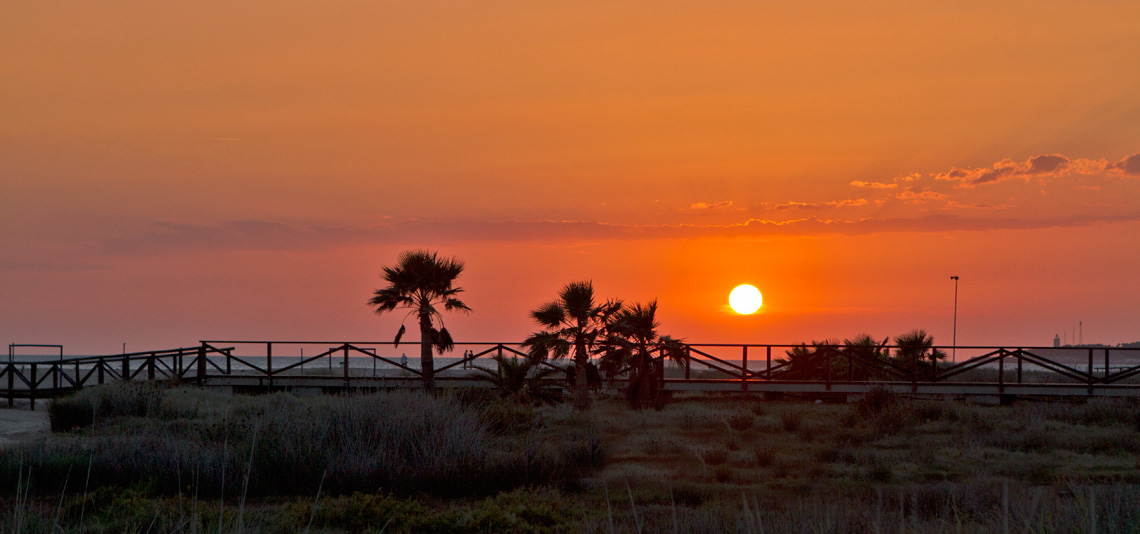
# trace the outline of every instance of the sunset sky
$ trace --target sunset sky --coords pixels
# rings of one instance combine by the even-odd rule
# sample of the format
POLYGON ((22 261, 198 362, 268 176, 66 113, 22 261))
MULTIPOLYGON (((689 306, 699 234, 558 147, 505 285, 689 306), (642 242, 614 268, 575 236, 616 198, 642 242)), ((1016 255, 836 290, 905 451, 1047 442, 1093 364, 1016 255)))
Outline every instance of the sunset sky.
POLYGON ((0 343, 59 343, 71 354, 94 354, 193 345, 205 339, 390 340, 403 316, 375 316, 365 304, 386 266, 407 249, 426 248, 467 261, 459 282, 474 313, 445 318, 457 341, 517 341, 535 329, 527 314, 568 282, 591 278, 599 295, 634 301, 660 300, 661 332, 704 343, 791 343, 867 333, 881 338, 924 327, 940 345, 951 342, 955 275, 959 275, 958 344, 1048 345, 1084 323, 1083 341, 1114 344, 1140 338, 1140 1, 1053 2, 593 2, 58 2, 11 0, 0 5, 0 343), (761 313, 742 317, 727 309, 727 293, 739 283, 752 283, 765 294, 761 313))

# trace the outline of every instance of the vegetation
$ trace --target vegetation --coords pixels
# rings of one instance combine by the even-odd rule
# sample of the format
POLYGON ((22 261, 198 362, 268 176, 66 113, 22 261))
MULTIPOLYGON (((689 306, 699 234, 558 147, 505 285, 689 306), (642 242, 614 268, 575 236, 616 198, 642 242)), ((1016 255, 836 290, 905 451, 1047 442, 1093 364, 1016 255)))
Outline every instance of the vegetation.
POLYGON ((629 411, 622 396, 601 395, 586 413, 560 403, 535 407, 473 393, 458 397, 399 394, 303 398, 282 394, 240 398, 197 390, 171 390, 148 409, 100 410, 96 405, 139 406, 147 391, 133 387, 91 389, 70 400, 95 411, 95 426, 55 433, 42 442, 0 450, 0 532, 440 532, 895 532, 1136 532, 1140 525, 1140 468, 1133 453, 1140 445, 1140 402, 1131 399, 1095 400, 1080 404, 1023 402, 1010 406, 979 406, 963 402, 911 399, 877 389, 849 404, 825 404, 734 395, 682 395, 660 411, 629 411))
POLYGON ((660 336, 656 330, 660 325, 656 319, 657 301, 652 301, 647 305, 635 304, 618 311, 607 326, 605 339, 599 351, 603 358, 603 366, 611 377, 625 371, 629 373, 629 385, 626 393, 629 404, 635 408, 655 407, 659 409, 663 406, 664 357, 668 357, 680 365, 685 359, 684 349, 680 341, 668 336, 660 336), (653 357, 655 352, 661 355, 657 358, 653 357))
POLYGON ((810 344, 804 344, 786 351, 786 357, 776 361, 787 366, 779 377, 792 380, 842 380, 855 381, 878 380, 909 380, 914 377, 925 378, 933 374, 935 362, 945 360, 947 354, 933 347, 933 338, 920 328, 895 338, 895 347, 892 355, 888 337, 879 342, 870 335, 864 334, 839 342, 832 340, 814 341, 810 344))
MULTIPOLYGON (((389 286, 374 291, 374 296, 368 301, 378 315, 398 309, 409 309, 408 315, 415 315, 420 326, 421 363, 424 391, 435 395, 433 347, 441 354, 452 349, 454 345, 451 335, 443 325, 442 314, 437 310, 470 312, 470 308, 457 297, 464 289, 452 286, 464 267, 463 261, 454 258, 440 258, 436 252, 424 251, 409 251, 402 254, 396 266, 384 267, 382 276, 389 286), (440 328, 435 328, 435 321, 439 322, 440 328)), ((406 328, 402 324, 395 338, 397 346, 406 328)))
POLYGON ((535 360, 543 360, 548 358, 561 359, 573 352, 575 375, 573 391, 573 401, 575 409, 586 410, 590 404, 587 367, 591 350, 611 319, 622 307, 622 302, 610 300, 600 304, 596 303, 592 281, 568 283, 558 294, 558 299, 543 305, 531 312, 531 316, 544 330, 529 336, 523 343, 535 360))
POLYGON ((552 384, 553 378, 561 373, 560 369, 549 367, 543 367, 539 362, 515 357, 509 358, 499 355, 493 358, 497 365, 495 369, 475 367, 475 378, 488 383, 502 397, 523 404, 535 404, 552 403, 561 399, 561 389, 552 384))

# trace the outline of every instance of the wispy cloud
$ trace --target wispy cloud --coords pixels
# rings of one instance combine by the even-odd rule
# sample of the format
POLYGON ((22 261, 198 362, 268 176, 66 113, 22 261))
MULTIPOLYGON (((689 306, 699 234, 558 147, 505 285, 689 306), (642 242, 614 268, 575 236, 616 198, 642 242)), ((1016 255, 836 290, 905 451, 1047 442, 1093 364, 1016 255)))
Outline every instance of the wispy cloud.
MULTIPOLYGON (((301 250, 361 244, 486 241, 549 241, 694 238, 699 237, 842 235, 903 231, 929 232, 1066 227, 1125 221, 1140 221, 1140 179, 1140 153, 1117 161, 1072 158, 1059 154, 1044 154, 1021 161, 1003 160, 983 168, 954 168, 938 173, 913 173, 887 180, 849 182, 866 193, 866 197, 813 201, 770 202, 743 209, 730 200, 693 202, 662 224, 662 219, 647 220, 645 224, 620 224, 583 215, 577 219, 543 220, 493 220, 473 218, 432 219, 430 212, 419 219, 374 217, 366 224, 289 223, 270 220, 233 220, 209 224, 159 221, 105 241, 101 251, 113 255, 192 253, 223 250, 301 250), (740 215, 738 220, 709 224, 701 214, 715 212, 740 215)), ((25 266, 0 264, 0 270, 19 270, 25 266)))
POLYGON ((724 201, 708 202, 698 202, 691 204, 688 208, 688 210, 697 211, 703 211, 729 208, 733 206, 734 202, 730 200, 722 200, 724 201))
POLYGON ((817 209, 847 207, 856 207, 863 206, 868 204, 868 200, 863 197, 858 199, 849 199, 832 201, 810 202, 801 202, 791 201, 775 205, 772 209, 779 210, 804 209, 817 209))
POLYGON ((863 181, 851 181, 850 185, 858 188, 881 189, 893 189, 898 187, 897 183, 869 182, 863 181))

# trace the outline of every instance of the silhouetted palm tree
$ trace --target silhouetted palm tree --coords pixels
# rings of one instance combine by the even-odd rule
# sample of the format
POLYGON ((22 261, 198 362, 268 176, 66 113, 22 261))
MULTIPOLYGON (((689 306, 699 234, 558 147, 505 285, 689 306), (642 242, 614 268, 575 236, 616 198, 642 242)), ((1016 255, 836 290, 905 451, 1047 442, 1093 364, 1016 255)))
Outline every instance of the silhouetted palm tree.
MULTIPOLYGON (((441 354, 453 348, 454 343, 446 328, 442 327, 442 316, 437 307, 442 306, 444 311, 472 311, 469 307, 456 297, 464 289, 452 285, 464 268, 464 263, 456 258, 440 258, 436 252, 422 250, 404 252, 395 267, 383 267, 382 278, 389 284, 386 288, 376 289, 369 303, 378 315, 397 309, 409 309, 408 315, 416 315, 420 328, 421 360, 423 387, 428 393, 435 394, 434 374, 433 345, 441 354), (433 323, 438 320, 441 328, 436 329, 433 323)), ((397 345, 405 330, 402 324, 395 340, 397 345)))
POLYGON ((947 354, 933 347, 933 338, 921 329, 917 329, 895 338, 895 342, 898 348, 895 357, 896 363, 903 368, 921 374, 928 374, 933 372, 934 361, 946 359, 947 354))
POLYGON ((570 282, 559 292, 557 300, 545 304, 531 312, 531 316, 544 330, 528 337, 523 344, 531 355, 532 360, 539 361, 548 358, 560 359, 569 355, 572 348, 576 374, 574 388, 574 407, 582 411, 590 406, 587 376, 587 366, 591 349, 610 317, 622 308, 621 302, 611 300, 596 305, 592 281, 570 282))
POLYGON ((603 352, 607 369, 629 368, 630 377, 627 399, 634 408, 642 408, 652 406, 660 408, 664 374, 663 358, 668 357, 682 365, 685 360, 685 351, 682 341, 668 336, 659 336, 657 329, 661 324, 656 320, 657 301, 652 301, 647 305, 636 304, 616 312, 607 329, 607 336, 603 345, 603 352), (654 358, 653 352, 659 353, 661 358, 654 358))
POLYGON ((537 362, 529 359, 509 358, 499 355, 493 358, 498 364, 495 370, 477 367, 473 376, 477 380, 487 382, 498 391, 501 396, 521 404, 538 404, 555 402, 560 397, 560 390, 551 385, 560 371, 556 368, 544 367, 537 362))

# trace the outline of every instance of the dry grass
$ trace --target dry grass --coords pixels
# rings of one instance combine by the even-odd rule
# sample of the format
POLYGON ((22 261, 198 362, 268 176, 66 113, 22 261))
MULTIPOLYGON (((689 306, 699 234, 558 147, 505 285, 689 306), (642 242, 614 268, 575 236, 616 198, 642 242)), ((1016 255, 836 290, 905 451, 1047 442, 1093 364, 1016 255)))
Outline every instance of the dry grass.
MULTIPOLYGON (((660 411, 630 411, 621 398, 600 399, 588 413, 578 413, 565 404, 538 408, 483 405, 471 399, 445 405, 451 412, 474 413, 479 439, 495 446, 478 454, 490 455, 499 450, 559 451, 565 465, 584 466, 570 478, 536 480, 530 488, 463 498, 372 490, 355 493, 335 490, 314 509, 315 479, 284 500, 254 500, 243 521, 264 532, 300 531, 311 518, 314 531, 351 532, 515 531, 520 532, 1088 532, 1135 532, 1140 530, 1140 465, 1134 453, 1140 446, 1140 401, 1099 400, 1078 404, 1021 402, 1012 406, 981 406, 951 401, 908 400, 879 391, 852 405, 762 401, 752 396, 684 396, 660 411)), ((199 532, 236 524, 233 500, 220 517, 216 499, 195 509, 184 490, 181 502, 145 487, 132 490, 98 490, 89 502, 100 502, 97 532, 173 532, 196 517, 199 532), (103 505, 126 502, 113 514, 103 505)), ((193 391, 166 396, 157 419, 164 426, 188 425, 187 421, 252 414, 266 437, 273 426, 263 411, 267 403, 299 403, 293 398, 229 398, 193 391)), ((72 533, 79 498, 45 495, 18 509, 9 488, 0 488, 0 532, 10 532, 18 514, 26 531, 50 532, 58 501, 72 533)), ((308 406, 347 403, 344 425, 377 425, 393 411, 369 405, 369 398, 318 399, 308 406)), ((133 429, 131 416, 100 429, 106 437, 133 429)), ((263 472, 255 464, 250 485, 255 488, 263 472)), ((88 439, 82 434, 56 436, 57 441, 88 439)), ((241 429, 228 428, 234 443, 241 443, 241 429)), ((243 459, 227 469, 241 473, 243 459)), ((236 459, 248 452, 236 444, 236 459)))

